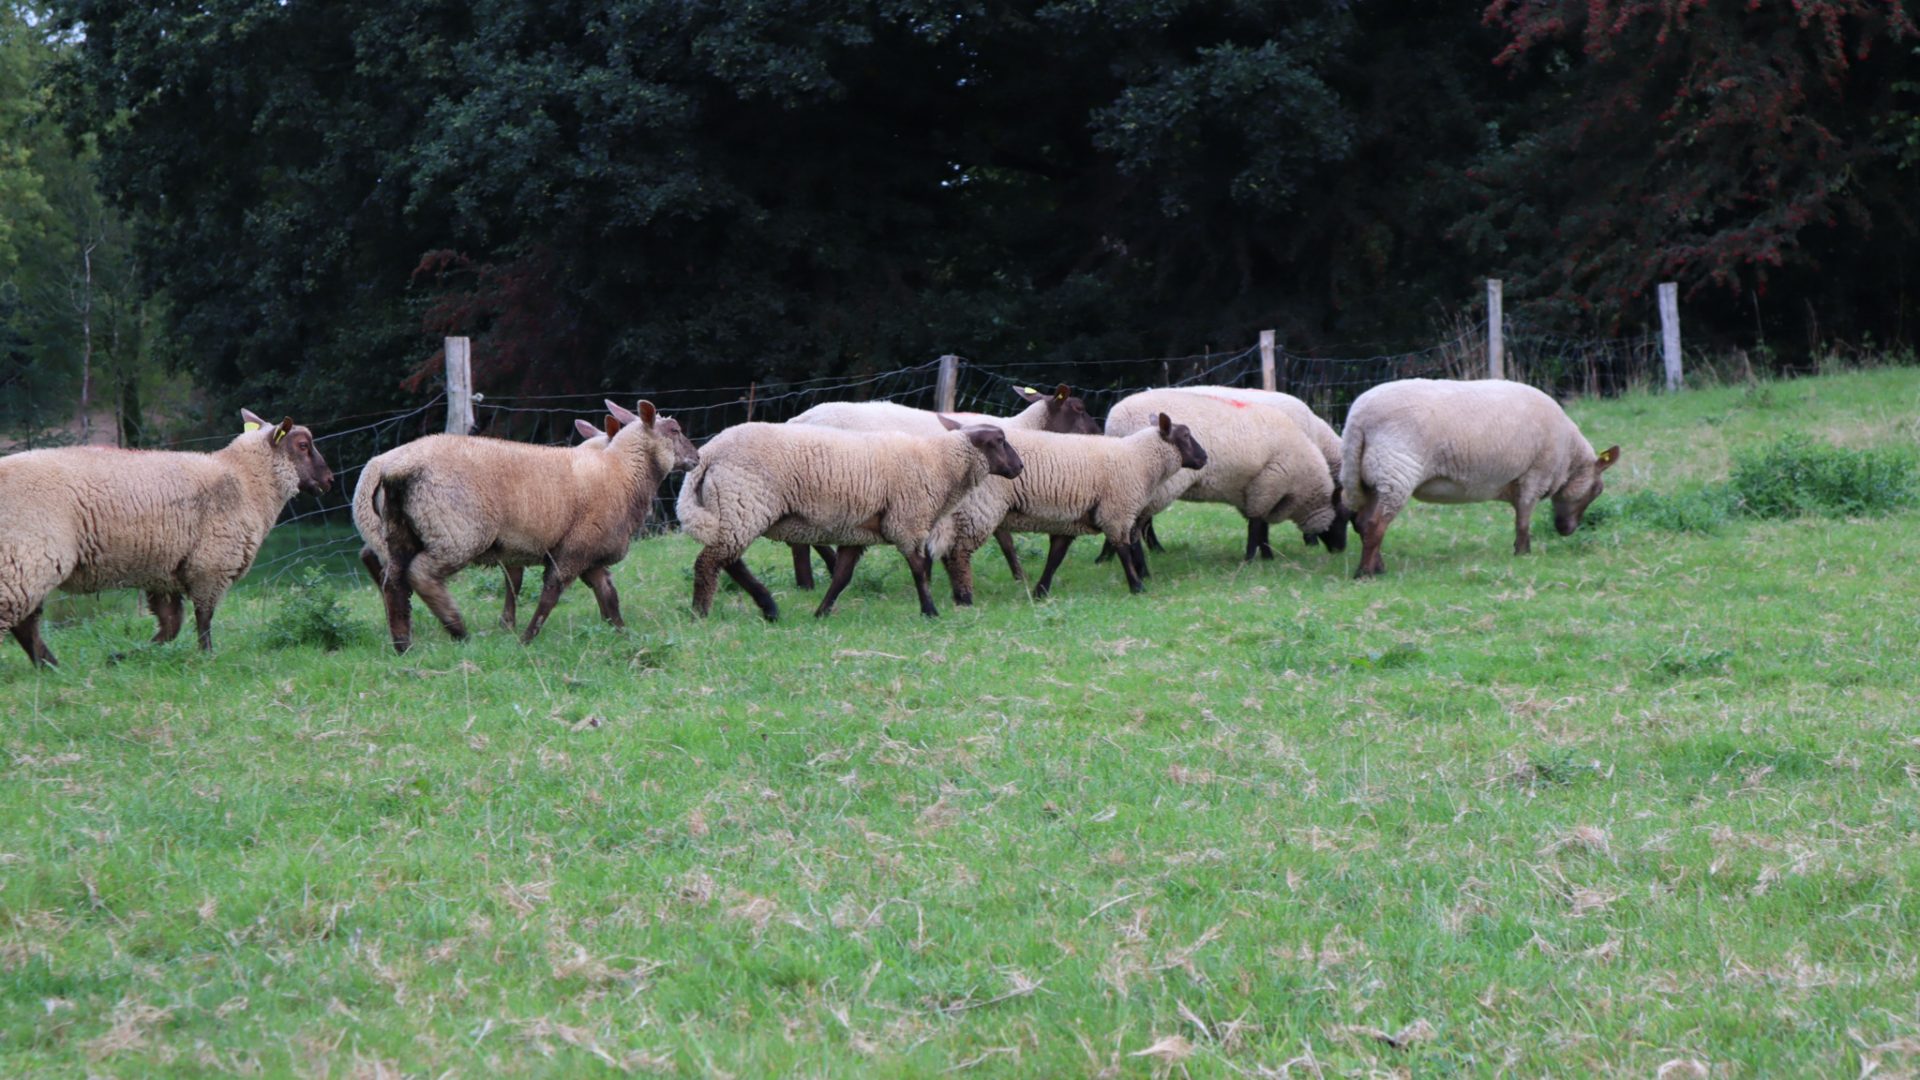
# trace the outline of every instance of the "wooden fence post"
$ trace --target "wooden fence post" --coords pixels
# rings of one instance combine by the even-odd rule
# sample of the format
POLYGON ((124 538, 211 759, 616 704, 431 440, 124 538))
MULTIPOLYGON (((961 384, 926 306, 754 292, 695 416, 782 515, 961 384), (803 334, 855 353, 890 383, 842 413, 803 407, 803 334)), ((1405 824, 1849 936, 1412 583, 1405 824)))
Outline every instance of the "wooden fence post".
POLYGON ((446 432, 461 435, 471 434, 475 427, 472 400, 472 378, 470 354, 470 340, 465 337, 446 337, 444 342, 447 406, 446 432))
POLYGON ((1261 357, 1261 389, 1270 392, 1277 390, 1275 360, 1276 347, 1275 340, 1275 331, 1270 329, 1260 331, 1259 342, 1261 357))
POLYGON ((1501 280, 1489 278, 1487 282, 1488 350, 1488 378, 1505 379, 1504 361, 1503 302, 1501 280))
POLYGON ((954 412, 957 389, 957 372, 959 357, 953 353, 939 357, 940 364, 936 389, 936 408, 942 412, 954 412))
POLYGON ((1677 288, 1677 282, 1663 282, 1657 286, 1658 302, 1662 333, 1662 345, 1665 373, 1665 389, 1669 392, 1675 392, 1681 388, 1683 378, 1677 288))

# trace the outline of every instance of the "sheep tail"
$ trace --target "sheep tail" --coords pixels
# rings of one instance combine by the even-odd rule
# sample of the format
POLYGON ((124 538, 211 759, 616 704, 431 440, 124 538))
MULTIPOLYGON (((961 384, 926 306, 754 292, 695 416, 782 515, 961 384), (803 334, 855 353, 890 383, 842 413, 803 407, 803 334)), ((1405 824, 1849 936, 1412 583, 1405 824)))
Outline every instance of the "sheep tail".
POLYGON ((413 559, 423 550, 423 543, 407 513, 407 502, 413 477, 404 473, 389 473, 382 477, 373 498, 374 507, 380 516, 389 557, 386 571, 389 581, 404 581, 413 559))
POLYGON ((1362 485, 1361 481, 1365 442, 1365 429, 1360 427, 1349 425, 1344 434, 1338 497, 1349 511, 1357 511, 1362 497, 1362 485))

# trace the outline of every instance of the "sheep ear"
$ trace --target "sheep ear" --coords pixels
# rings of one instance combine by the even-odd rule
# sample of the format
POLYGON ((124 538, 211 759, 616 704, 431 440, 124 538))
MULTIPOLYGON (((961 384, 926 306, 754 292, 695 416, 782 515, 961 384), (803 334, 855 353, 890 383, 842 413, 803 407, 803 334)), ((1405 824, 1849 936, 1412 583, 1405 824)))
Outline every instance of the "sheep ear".
POLYGON ((959 430, 964 426, 945 415, 936 413, 937 417, 944 428, 950 431, 959 430))
POLYGON ((1157 415, 1157 423, 1160 434, 1162 438, 1166 438, 1170 436, 1171 432, 1172 422, 1168 414, 1161 413, 1157 415))
POLYGON ((604 403, 608 412, 612 414, 623 425, 627 425, 640 422, 640 418, 632 412, 610 400, 605 400, 604 403))
POLYGON ((590 439, 598 436, 601 431, 590 422, 584 419, 575 418, 574 425, 577 433, 583 438, 590 439))
POLYGON ((240 411, 243 421, 243 431, 250 431, 267 426, 266 421, 257 414, 243 407, 240 411))
POLYGON ((1602 472, 1618 462, 1620 454, 1620 448, 1617 444, 1598 454, 1597 461, 1598 469, 1602 472))
POLYGON ((1066 383, 1062 383, 1057 386, 1053 397, 1056 402, 1063 402, 1070 396, 1071 392, 1070 387, 1066 383))
POLYGON ((283 418, 270 438, 271 444, 278 446, 291 431, 294 425, 293 419, 289 416, 283 418))
POLYGON ((643 399, 638 402, 638 415, 644 426, 650 428, 654 425, 657 415, 657 410, 651 402, 643 399))
POLYGON ((607 436, 610 438, 618 433, 624 426, 620 421, 611 415, 604 416, 603 428, 607 436))
POLYGON ((1014 389, 1017 396, 1030 403, 1040 400, 1042 396, 1035 388, 1029 387, 1016 387, 1014 389))

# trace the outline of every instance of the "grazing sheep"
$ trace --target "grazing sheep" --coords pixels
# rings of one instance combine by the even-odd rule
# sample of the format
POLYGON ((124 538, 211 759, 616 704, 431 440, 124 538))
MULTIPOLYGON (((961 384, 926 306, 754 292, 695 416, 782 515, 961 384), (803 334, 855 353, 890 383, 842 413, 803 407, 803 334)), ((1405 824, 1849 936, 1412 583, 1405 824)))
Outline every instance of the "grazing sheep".
MULTIPOLYGON (((364 543, 359 556, 377 588, 384 588, 386 555, 384 525, 374 505, 374 495, 384 474, 420 453, 425 440, 418 440, 380 454, 365 462, 354 491, 351 507, 352 519, 364 543)), ((504 598, 500 622, 508 631, 516 628, 517 598, 522 588, 524 566, 503 564, 504 598)), ((604 432, 584 419, 576 419, 573 425, 584 441, 573 448, 577 451, 591 452, 603 449, 619 427, 619 422, 608 415, 604 432)))
POLYGON ((1604 489, 1602 474, 1620 459, 1618 445, 1598 454, 1553 398, 1527 385, 1503 380, 1455 381, 1412 379, 1381 384, 1360 395, 1351 406, 1343 438, 1343 488, 1364 546, 1357 577, 1373 576, 1385 570, 1379 547, 1387 527, 1411 498, 1434 503, 1509 502, 1515 510, 1515 554, 1529 552, 1532 510, 1541 498, 1552 499, 1556 529, 1563 537, 1576 531, 1588 506, 1604 489))
MULTIPOLYGON (((1283 392, 1221 386, 1201 385, 1180 387, 1184 391, 1254 405, 1263 405, 1283 411, 1319 449, 1325 457, 1334 486, 1333 497, 1337 519, 1330 532, 1339 546, 1329 545, 1329 552, 1343 551, 1350 516, 1340 496, 1341 436, 1305 402, 1299 398, 1283 392)), ((1267 522, 1249 523, 1257 526, 1261 537, 1259 543, 1261 557, 1270 559, 1274 556, 1265 536, 1267 522)), ((1150 548, 1159 550, 1150 522, 1145 535, 1150 548)), ((1309 538, 1310 545, 1321 538, 1309 538)))
POLYGON ((578 576, 595 592, 603 618, 616 626, 624 626, 609 568, 624 558, 664 476, 697 463, 699 454, 673 419, 658 416, 651 402, 641 401, 637 415, 607 401, 607 408, 624 424, 601 451, 529 445, 473 436, 435 434, 410 445, 422 447, 404 463, 386 468, 377 497, 389 559, 383 582, 391 639, 401 654, 411 645, 410 594, 417 592, 456 641, 467 637, 463 620, 445 585, 446 578, 473 563, 545 567, 540 598, 521 640, 532 642, 565 588, 578 576))
MULTIPOLYGON (((1124 398, 1114 406, 1107 420, 1107 434, 1125 436, 1153 423, 1156 415, 1164 411, 1179 415, 1208 450, 1208 464, 1190 482, 1164 486, 1148 506, 1148 516, 1158 513, 1177 499, 1232 504, 1249 521, 1246 559, 1253 559, 1267 538, 1266 524, 1291 519, 1309 541, 1324 540, 1336 550, 1344 546, 1344 536, 1332 534, 1337 517, 1332 496, 1334 484, 1326 469, 1324 456, 1284 412, 1264 406, 1241 404, 1176 389, 1146 391, 1124 398)), ((1137 546, 1133 555, 1144 571, 1144 551, 1137 546)))
POLYGON ((759 536, 801 545, 840 545, 830 586, 815 614, 828 615, 867 546, 884 543, 898 547, 912 572, 923 615, 937 616, 928 588, 928 538, 936 523, 989 475, 1017 477, 1022 464, 999 428, 988 425, 963 426, 943 418, 944 433, 933 438, 893 432, 851 432, 808 424, 748 423, 729 428, 706 444, 700 464, 682 485, 676 509, 683 530, 704 545, 695 563, 693 605, 696 615, 707 616, 722 568, 750 594, 767 620, 777 619, 777 604, 740 558, 759 536))
POLYGON ((56 588, 76 594, 126 587, 143 590, 158 623, 155 643, 171 641, 182 627, 182 595, 192 599, 200 648, 210 651, 212 614, 228 589, 247 572, 285 504, 299 490, 319 495, 330 488, 333 477, 309 430, 287 419, 272 427, 250 411, 241 410, 247 430, 218 452, 196 453, 81 447, 29 451, 0 460, 0 630, 8 629, 35 664, 57 663, 39 632, 45 597, 56 588))
MULTIPOLYGON (((1032 388, 1016 388, 1016 394, 1029 403, 1029 407, 1010 417, 1002 418, 973 413, 945 413, 962 424, 992 424, 1006 431, 1031 430, 1070 434, 1101 434, 1100 424, 1088 412, 1083 399, 1073 394, 1070 387, 1062 382, 1052 394, 1043 394, 1032 388)), ((814 406, 788 421, 858 431, 896 431, 924 435, 938 435, 943 430, 934 412, 886 402, 830 402, 814 406)), ((796 588, 811 589, 814 583, 808 547, 791 544, 796 588)), ((1000 529, 994 536, 1014 578, 1024 584, 1027 580, 1009 532, 1000 529)), ((971 603, 970 566, 964 590, 948 569, 956 604, 971 603)), ((830 569, 836 561, 832 549, 821 545, 817 550, 830 569)))
POLYGON ((1049 594, 1053 577, 1076 536, 1100 533, 1116 546, 1130 590, 1137 593, 1144 589, 1130 542, 1142 512, 1163 486, 1180 474, 1191 478, 1208 463, 1208 453, 1196 442, 1188 427, 1161 413, 1152 425, 1124 438, 1012 430, 1006 436, 1024 464, 1019 476, 1005 482, 983 484, 935 531, 934 552, 941 552, 956 591, 971 588, 970 556, 995 529, 1048 534, 1051 538, 1047 564, 1033 594, 1039 598, 1049 594))

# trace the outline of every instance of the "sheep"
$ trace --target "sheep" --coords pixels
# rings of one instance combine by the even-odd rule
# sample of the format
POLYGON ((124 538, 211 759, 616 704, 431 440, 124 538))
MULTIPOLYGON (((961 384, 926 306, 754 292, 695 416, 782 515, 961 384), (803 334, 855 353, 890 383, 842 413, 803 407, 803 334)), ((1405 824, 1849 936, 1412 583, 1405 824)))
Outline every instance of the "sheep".
POLYGON ((1351 406, 1343 437, 1343 489, 1364 547, 1356 577, 1373 576, 1385 571, 1379 548, 1388 525, 1411 498, 1433 503, 1508 502, 1515 510, 1515 555, 1529 553, 1531 516, 1543 496, 1553 502, 1556 530, 1565 537, 1578 529, 1586 509, 1604 490, 1603 473, 1620 459, 1617 444, 1598 454, 1553 398, 1525 384, 1501 380, 1458 381, 1411 379, 1381 384, 1361 394, 1351 406))
POLYGON ((982 484, 936 531, 933 543, 936 554, 945 549, 944 560, 957 591, 971 587, 970 562, 972 554, 995 529, 1048 534, 1051 538, 1047 563, 1033 594, 1038 599, 1049 594, 1054 575, 1076 536, 1103 533, 1122 555, 1122 568, 1132 593, 1144 589, 1130 541, 1143 510, 1155 495, 1178 476, 1192 478, 1208 463, 1208 454, 1187 428, 1163 413, 1149 426, 1124 438, 1012 430, 1005 434, 1024 464, 1019 477, 997 484, 982 484))
MULTIPOLYGON (((1350 517, 1341 498, 1340 480, 1341 458, 1341 438, 1334 428, 1300 398, 1278 391, 1208 385, 1180 387, 1185 391, 1252 405, 1263 405, 1283 411, 1319 449, 1325 457, 1334 486, 1333 496, 1337 519, 1330 533, 1339 546, 1329 545, 1329 552, 1343 551, 1350 517)), ((1274 553, 1265 538, 1266 522, 1257 523, 1261 535, 1259 549, 1262 558, 1271 559, 1274 553)), ((1150 548, 1160 550, 1150 521, 1144 534, 1150 548)))
POLYGON ((58 664, 39 631, 46 596, 56 588, 76 594, 126 587, 143 590, 159 625, 153 643, 171 642, 182 626, 182 594, 192 600, 200 650, 210 652, 212 614, 229 588, 247 572, 282 509, 297 491, 320 495, 332 486, 333 476, 309 429, 286 419, 276 426, 243 409, 244 432, 219 451, 199 453, 81 447, 29 451, 0 460, 0 609, 0 627, 9 630, 35 665, 58 664))
MULTIPOLYGON (((1123 399, 1114 406, 1107 420, 1107 434, 1126 436, 1152 423, 1155 415, 1166 411, 1179 415, 1208 449, 1208 465, 1181 486, 1164 485, 1146 509, 1149 518, 1177 499, 1231 504, 1249 520, 1246 559, 1253 559, 1267 538, 1267 523, 1291 519, 1309 541, 1323 540, 1336 550, 1344 547, 1344 536, 1332 533, 1337 517, 1332 496, 1333 486, 1323 455, 1284 412, 1267 407, 1241 404, 1176 389, 1144 391, 1123 399)), ((1134 557, 1144 570, 1144 551, 1135 544, 1134 557)))
MULTIPOLYGON (((1014 390, 1029 406, 1013 416, 1002 418, 973 413, 946 413, 962 424, 989 423, 1008 431, 1021 429, 1074 434, 1100 434, 1101 426, 1088 412, 1083 399, 1073 394, 1069 385, 1062 383, 1049 395, 1028 387, 1014 390)), ((863 431, 897 431, 925 435, 938 435, 942 431, 935 413, 890 402, 829 402, 814 406, 787 422, 863 431)), ((813 589, 813 577, 809 549, 804 545, 791 545, 796 588, 813 589)), ((1024 584, 1027 580, 1009 532, 1000 529, 994 536, 1014 578, 1024 584)), ((971 602, 970 583, 965 589, 953 582, 955 603, 963 605, 971 602)), ((835 562, 835 553, 824 545, 817 550, 831 570, 835 562)))
POLYGON ((937 616, 928 588, 928 538, 936 523, 989 475, 1017 477, 1022 464, 999 428, 988 425, 963 426, 943 418, 944 433, 934 438, 891 432, 850 432, 808 424, 747 423, 727 429, 704 446, 701 463, 682 485, 676 509, 683 530, 704 544, 694 566, 693 610, 703 618, 709 613, 721 569, 748 592, 769 622, 778 618, 777 604, 740 558, 760 535, 788 543, 839 545, 832 580, 814 615, 828 615, 867 545, 885 543, 898 547, 912 572, 923 615, 937 616))
POLYGON ((697 464, 700 455, 674 420, 659 416, 651 402, 641 401, 636 414, 607 401, 607 409, 624 425, 600 451, 529 445, 466 435, 434 435, 416 442, 423 449, 383 474, 374 505, 380 511, 389 558, 383 584, 391 641, 400 654, 411 646, 411 594, 417 591, 454 640, 468 636, 461 614, 444 585, 447 578, 473 562, 545 567, 540 599, 520 639, 528 644, 537 636, 564 589, 578 576, 595 592, 603 618, 618 628, 624 625, 609 568, 623 559, 665 475, 697 464))
MULTIPOLYGON (((385 472, 422 452, 425 439, 400 446, 369 459, 362 468, 353 496, 351 507, 352 519, 364 543, 359 556, 377 588, 384 588, 386 555, 383 524, 374 504, 374 495, 385 472)), ((503 564, 504 598, 500 622, 509 631, 516 629, 517 599, 522 587, 524 566, 503 564)), ((608 415, 604 432, 584 419, 576 419, 573 425, 584 441, 575 447, 577 451, 590 452, 602 449, 619 429, 619 421, 608 415)))

